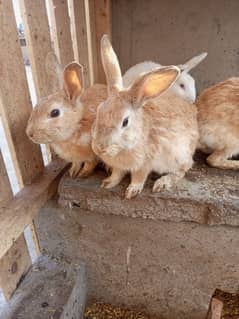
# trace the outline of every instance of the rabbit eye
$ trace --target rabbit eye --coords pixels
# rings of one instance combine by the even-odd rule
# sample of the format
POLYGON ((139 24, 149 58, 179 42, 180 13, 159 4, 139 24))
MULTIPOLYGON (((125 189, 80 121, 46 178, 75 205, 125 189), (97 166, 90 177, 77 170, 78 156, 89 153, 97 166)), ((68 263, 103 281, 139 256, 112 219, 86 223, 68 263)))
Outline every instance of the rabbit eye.
POLYGON ((60 114, 60 110, 58 109, 53 109, 50 113, 50 117, 54 118, 59 116, 60 114))
POLYGON ((183 90, 185 87, 186 86, 182 83, 181 82, 180 86, 183 90))
POLYGON ((123 120, 122 127, 126 127, 128 124, 128 117, 127 117, 123 120))

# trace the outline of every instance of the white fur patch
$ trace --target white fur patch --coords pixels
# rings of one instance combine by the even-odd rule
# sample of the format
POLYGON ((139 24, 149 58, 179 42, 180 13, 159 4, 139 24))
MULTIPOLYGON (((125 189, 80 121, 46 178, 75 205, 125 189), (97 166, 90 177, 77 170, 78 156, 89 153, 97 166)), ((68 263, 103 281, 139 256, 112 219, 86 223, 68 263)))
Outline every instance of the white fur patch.
POLYGON ((81 145, 89 145, 91 141, 91 135, 88 133, 84 133, 80 136, 79 141, 81 145))

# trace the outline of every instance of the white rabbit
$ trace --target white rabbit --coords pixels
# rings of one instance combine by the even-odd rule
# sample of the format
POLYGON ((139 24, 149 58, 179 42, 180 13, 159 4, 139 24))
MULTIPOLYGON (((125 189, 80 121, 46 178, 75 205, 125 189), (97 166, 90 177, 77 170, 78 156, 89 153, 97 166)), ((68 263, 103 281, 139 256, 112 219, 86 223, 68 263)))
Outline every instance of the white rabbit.
MULTIPOLYGON (((196 98, 196 92, 195 81, 193 77, 189 73, 189 71, 198 65, 202 61, 206 58, 207 54, 206 52, 198 55, 194 57, 188 61, 184 64, 178 66, 182 72, 177 80, 171 88, 172 91, 186 100, 191 103, 194 103, 196 98)), ((146 73, 154 70, 163 66, 161 64, 150 61, 146 61, 135 65, 128 69, 123 76, 123 84, 125 88, 130 87, 138 77, 146 73)))

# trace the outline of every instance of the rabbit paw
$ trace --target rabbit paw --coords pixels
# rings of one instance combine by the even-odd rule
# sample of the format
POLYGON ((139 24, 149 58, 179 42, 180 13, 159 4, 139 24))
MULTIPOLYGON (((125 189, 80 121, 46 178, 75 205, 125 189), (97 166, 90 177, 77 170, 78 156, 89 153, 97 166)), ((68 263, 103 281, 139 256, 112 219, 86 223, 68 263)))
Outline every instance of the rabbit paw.
POLYGON ((131 184, 127 187, 125 197, 126 199, 130 199, 134 197, 142 191, 144 184, 131 184))
POLYGON ((102 182, 101 187, 104 188, 109 189, 114 187, 119 184, 120 181, 117 179, 112 178, 112 176, 111 176, 107 178, 105 178, 102 182))
POLYGON ((174 183, 173 180, 172 175, 165 175, 167 176, 163 176, 155 181, 153 188, 153 192, 159 192, 163 190, 167 190, 171 188, 172 187, 174 183))
POLYGON ((70 177, 74 178, 77 177, 81 169, 82 165, 81 163, 72 163, 72 165, 69 171, 69 173, 70 177))
POLYGON ((83 167, 78 174, 78 177, 84 178, 87 177, 92 174, 97 164, 97 162, 86 162, 83 167))

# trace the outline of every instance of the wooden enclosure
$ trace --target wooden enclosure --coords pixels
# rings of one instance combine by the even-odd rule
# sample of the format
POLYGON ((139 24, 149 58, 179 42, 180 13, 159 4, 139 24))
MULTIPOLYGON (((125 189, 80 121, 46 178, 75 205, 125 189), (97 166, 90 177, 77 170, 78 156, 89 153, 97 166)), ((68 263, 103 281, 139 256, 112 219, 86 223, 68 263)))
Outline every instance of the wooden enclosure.
MULTIPOLYGON (((54 51, 63 66, 75 59, 84 66, 85 85, 89 86, 94 83, 105 83, 105 78, 100 58, 100 39, 103 34, 109 34, 119 58, 123 72, 133 64, 146 60, 151 60, 165 64, 182 63, 191 57, 203 51, 208 51, 209 56, 201 66, 193 72, 197 81, 199 90, 226 77, 237 74, 239 70, 238 56, 239 51, 237 14, 239 6, 238 0, 191 1, 187 0, 75 0, 18 0, 24 29, 29 59, 37 98, 51 94, 51 76, 46 72, 45 59, 48 52, 54 51)), ((36 253, 40 254, 41 250, 34 221, 40 208, 55 194, 61 177, 69 166, 63 161, 49 155, 49 164, 45 165, 40 147, 29 140, 25 132, 26 125, 33 106, 31 100, 16 22, 12 0, 0 0, 0 13, 1 46, 0 55, 0 114, 15 170, 20 191, 13 195, 3 155, 0 151, 0 287, 6 299, 10 300, 20 280, 33 263, 24 233, 26 229, 30 230, 36 253)), ((182 237, 185 232, 183 226, 189 232, 192 223, 211 225, 227 225, 224 235, 227 246, 237 244, 232 228, 239 223, 236 213, 238 209, 238 196, 232 204, 237 208, 231 210, 234 220, 223 205, 221 210, 210 203, 201 203, 201 212, 197 208, 202 200, 199 193, 195 195, 197 200, 192 214, 187 215, 184 211, 182 220, 177 216, 173 218, 182 221, 182 237)), ((115 252, 111 238, 105 240, 104 219, 98 216, 100 227, 93 221, 89 221, 97 228, 92 233, 102 237, 102 243, 108 246, 105 250, 109 257, 117 260, 118 256, 110 255, 108 243, 112 243, 112 251, 115 252), (96 234, 100 228, 103 234, 96 234)), ((125 241, 125 248, 129 243, 123 231, 120 237, 115 229, 120 228, 126 230, 128 222, 109 217, 116 241, 125 241)), ((165 240, 165 251, 159 252, 160 258, 168 255, 168 249, 174 249, 174 244, 163 235, 157 241, 165 240)), ((202 230, 198 228, 194 243, 196 252, 201 250, 204 243, 198 245, 202 230)), ((144 233, 146 238, 154 227, 155 238, 161 234, 152 222, 144 233)), ((115 193, 115 199, 110 197, 110 204, 114 201, 117 213, 121 204, 121 198, 115 193)), ((215 227, 212 231, 205 227, 208 232, 205 237, 211 243, 211 232, 217 236, 215 227)), ((68 244, 70 253, 76 249, 75 238, 68 244)), ((223 258, 215 253, 211 244, 212 256, 216 255, 218 265, 223 258)), ((134 228, 136 221, 129 222, 129 237, 134 228)), ((167 202, 175 202, 175 212, 178 213, 178 202, 171 198, 167 202)), ((99 196, 105 214, 102 197, 95 190, 95 197, 99 196)), ((229 281, 230 287, 234 285, 235 280, 233 276, 229 281)), ((152 249, 151 244, 145 247, 146 254, 152 249)), ((157 212, 158 201, 154 201, 157 206, 152 208, 152 212, 157 212)), ((107 266, 105 278, 110 278, 107 266)), ((86 246, 85 253, 90 255, 90 250, 86 246)), ((221 184, 221 180, 216 178, 216 185, 221 184)), ((229 178, 228 187, 234 186, 229 178)), ((160 224, 162 235, 165 225, 160 224)), ((140 270, 136 266, 135 278, 140 270)), ((94 257, 94 247, 89 258, 94 257)), ((136 294, 136 290, 130 296, 131 300, 136 294)), ((150 260, 151 256, 146 256, 143 260, 150 260)), ((116 271, 120 286, 121 278, 116 271)), ((125 206, 123 212, 131 210, 125 206)), ((154 277, 159 278, 157 269, 154 277)), ((112 295, 112 291, 108 290, 103 290, 112 295)), ((234 265, 238 264, 234 255, 234 265)), ((176 234, 173 228, 171 237, 176 234)), ((183 282, 187 283, 186 279, 180 277, 183 282)), ((135 215, 133 205, 131 214, 135 215)), ((170 274, 168 269, 163 269, 166 273, 170 274)), ((215 203, 220 200, 215 196, 215 203)), ((90 217, 85 216, 86 223, 90 217)), ((178 299, 182 298, 180 290, 178 299)), ((82 207, 87 211, 90 207, 82 207)), ((149 238, 149 242, 157 243, 149 238)), ((114 211, 109 207, 110 214, 114 211)), ((92 265, 97 265, 94 259, 92 265)), ((104 278, 100 272, 99 278, 104 278)), ((157 299, 154 304, 160 304, 157 299)), ((238 269, 234 273, 236 278, 238 269)), ((196 302, 199 296, 195 295, 196 302)), ((168 206, 171 211, 173 206, 168 206)), ((136 264, 141 266, 141 261, 136 264)), ((188 207, 192 207, 191 201, 188 207)), ((146 229, 142 223, 142 229, 146 229)), ((94 203, 90 206, 95 208, 94 203)))
MULTIPOLYGON (((56 191, 57 184, 67 165, 59 159, 54 159, 45 168, 40 147, 32 143, 26 135, 25 130, 32 106, 20 44, 12 1, 4 0, 0 2, 1 47, 0 54, 0 111, 8 144, 16 173, 20 191, 13 196, 2 153, 0 155, 0 286, 7 300, 11 297, 19 281, 29 268, 32 262, 24 235, 24 231, 29 225, 36 252, 41 253, 34 224, 34 218, 40 208, 56 191)), ((48 52, 54 50, 63 66, 73 60, 79 61, 84 66, 86 83, 87 87, 94 82, 104 81, 103 71, 99 61, 99 39, 103 33, 111 34, 110 19, 110 0, 50 0, 46 2, 41 0, 19 0, 21 15, 23 23, 30 64, 32 69, 35 88, 38 99, 51 93, 51 79, 45 68, 45 58, 48 52)))

